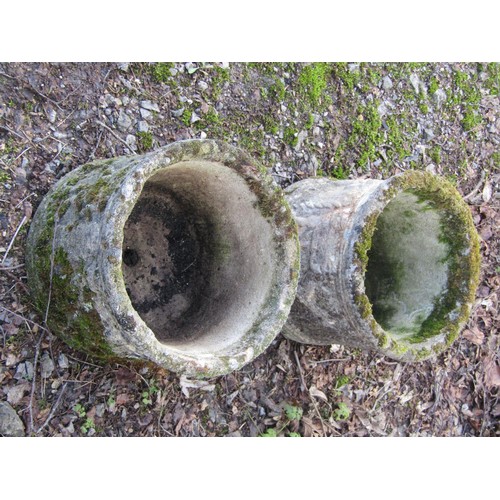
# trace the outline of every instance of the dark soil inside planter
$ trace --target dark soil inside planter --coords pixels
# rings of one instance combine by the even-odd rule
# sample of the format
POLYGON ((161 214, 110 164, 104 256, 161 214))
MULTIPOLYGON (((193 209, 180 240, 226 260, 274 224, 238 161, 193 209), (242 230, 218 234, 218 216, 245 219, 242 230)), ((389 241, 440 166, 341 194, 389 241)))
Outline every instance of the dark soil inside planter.
POLYGON ((208 264, 204 249, 210 246, 203 242, 207 236, 184 205, 180 203, 171 195, 151 188, 144 191, 129 218, 124 229, 123 260, 122 268, 128 294, 134 307, 141 317, 161 340, 184 340, 189 336, 188 329, 184 328, 189 318, 199 310, 207 283, 208 264))

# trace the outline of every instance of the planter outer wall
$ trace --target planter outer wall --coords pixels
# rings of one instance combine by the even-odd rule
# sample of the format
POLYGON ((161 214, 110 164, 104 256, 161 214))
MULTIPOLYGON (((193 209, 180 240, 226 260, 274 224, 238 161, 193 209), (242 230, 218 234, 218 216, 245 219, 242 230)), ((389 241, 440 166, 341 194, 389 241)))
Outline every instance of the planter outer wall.
MULTIPOLYGON (((39 206, 29 231, 26 258, 29 284, 36 305, 52 331, 73 347, 104 360, 127 358, 153 362, 172 371, 198 377, 210 377, 225 374, 240 368, 264 351, 281 330, 295 296, 299 270, 299 249, 296 225, 287 202, 264 168, 239 149, 217 141, 207 140, 180 141, 142 156, 123 157, 86 164, 69 173, 54 186, 39 206), (142 242, 132 231, 139 205, 150 195, 158 195, 153 202, 175 205, 181 212, 176 221, 193 220, 188 239, 183 237, 184 225, 178 233, 179 257, 185 259, 189 242, 191 252, 197 252, 192 263, 175 268, 174 258, 167 264, 174 267, 173 278, 164 277, 172 285, 181 273, 195 300, 186 306, 187 293, 174 295, 171 302, 186 314, 171 317, 171 325, 179 325, 177 338, 168 331, 153 331, 143 319, 150 312, 138 313, 131 301, 134 285, 141 292, 140 276, 124 279, 130 265, 134 265, 138 257, 124 249, 124 241, 133 241, 147 249, 149 242, 142 242), (193 276, 199 276, 194 285, 188 283, 193 276), (195 267, 199 275, 190 274, 195 267)), ((166 229, 167 246, 171 244, 174 229, 166 229)), ((140 228, 146 235, 150 228, 144 222, 140 228)), ((164 310, 159 310, 155 322, 164 317, 164 310)), ((151 266, 149 275, 159 271, 151 266)))
POLYGON ((285 192, 298 224, 301 247, 301 275, 296 299, 283 332, 285 336, 298 342, 321 345, 340 344, 365 350, 374 350, 397 360, 414 361, 426 359, 444 350, 457 336, 469 316, 478 282, 479 270, 479 241, 469 209, 454 187, 444 179, 429 173, 410 171, 386 180, 356 180, 336 181, 318 178, 306 179, 290 186, 285 192), (395 278, 402 280, 404 290, 394 291, 395 278), (381 295, 376 293, 387 284, 389 288, 381 295), (404 269, 403 277, 397 277, 396 269, 404 269), (409 321, 419 316, 417 326, 409 321), (383 313, 392 313, 389 322, 383 313), (385 239, 385 247, 380 241, 385 239))

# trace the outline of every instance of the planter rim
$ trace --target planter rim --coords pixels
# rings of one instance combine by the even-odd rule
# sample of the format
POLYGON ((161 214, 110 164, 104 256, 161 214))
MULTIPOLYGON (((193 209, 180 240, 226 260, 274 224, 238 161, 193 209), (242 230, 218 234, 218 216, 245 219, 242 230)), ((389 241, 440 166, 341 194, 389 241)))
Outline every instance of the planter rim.
POLYGON ((289 207, 280 190, 276 188, 265 168, 240 149, 219 141, 194 139, 173 143, 141 156, 141 165, 136 165, 124 177, 120 189, 109 198, 108 210, 111 206, 106 226, 110 232, 102 238, 111 240, 110 248, 102 248, 101 284, 108 283, 110 309, 128 342, 138 347, 139 351, 154 352, 152 361, 173 371, 205 378, 229 373, 249 362, 265 350, 280 331, 285 322, 294 299, 298 282, 299 248, 297 228, 289 207), (275 258, 275 270, 270 293, 265 305, 265 317, 247 331, 241 341, 242 346, 239 352, 194 354, 184 352, 181 347, 159 341, 135 309, 126 291, 122 270, 121 248, 124 237, 124 227, 138 199, 147 180, 159 172, 183 162, 202 162, 217 163, 230 168, 247 181, 249 188, 257 195, 257 204, 262 214, 272 226, 275 235, 273 239, 274 250, 279 249, 281 258, 275 258), (142 335, 135 334, 139 329, 142 335))
POLYGON ((480 262, 479 239, 469 208, 454 186, 444 178, 430 173, 412 170, 404 172, 381 182, 375 191, 359 203, 357 211, 358 216, 357 225, 361 228, 352 250, 353 273, 352 291, 359 314, 367 323, 377 341, 379 349, 392 357, 404 360, 421 360, 441 352, 455 340, 469 316, 479 281, 480 262), (418 334, 405 339, 395 337, 385 330, 375 319, 372 312, 372 305, 365 291, 365 278, 372 241, 377 225, 377 220, 387 205, 401 193, 415 194, 421 200, 427 201, 441 213, 441 231, 450 249, 450 264, 447 282, 447 289, 441 306, 436 305, 430 316, 430 320, 425 322, 418 334))

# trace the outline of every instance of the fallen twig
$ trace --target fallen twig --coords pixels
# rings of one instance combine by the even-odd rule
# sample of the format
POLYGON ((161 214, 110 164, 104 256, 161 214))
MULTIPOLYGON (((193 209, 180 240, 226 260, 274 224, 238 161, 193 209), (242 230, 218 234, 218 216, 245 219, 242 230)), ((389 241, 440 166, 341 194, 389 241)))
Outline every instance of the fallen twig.
POLYGON ((134 154, 135 153, 131 148, 119 135, 115 133, 115 131, 102 122, 96 119, 96 123, 107 130, 118 140, 127 147, 127 148, 130 152, 134 154))
POLYGON ((58 101, 59 104, 63 103, 65 101, 71 96, 78 92, 83 85, 84 84, 80 84, 76 89, 72 91, 64 97, 58 101))
POLYGON ((35 195, 34 193, 30 193, 30 194, 23 198, 14 208, 15 209, 19 208, 21 205, 22 204, 31 197, 35 195))
POLYGON ((30 397, 28 408, 29 417, 27 434, 30 435, 32 432, 34 423, 33 414, 33 399, 35 390, 38 359, 40 350, 40 346, 44 335, 42 332, 36 345, 35 356, 33 366, 33 376, 31 388, 30 397))
POLYGON ((27 217, 24 215, 15 232, 8 246, 6 251, 0 264, 4 263, 13 244, 21 228, 27 220, 27 217))
POLYGON ((17 264, 19 265, 4 267, 5 266, 0 266, 0 271, 9 271, 18 269, 25 266, 23 265, 25 264, 17 264))
POLYGON ((88 361, 84 361, 80 359, 74 357, 69 354, 66 354, 68 358, 69 358, 79 363, 81 363, 90 366, 102 369, 102 366, 97 365, 89 362, 88 361))
POLYGON ((0 129, 2 129, 6 131, 11 134, 16 136, 23 140, 23 141, 27 139, 21 135, 8 127, 3 125, 0 125, 0 129))
POLYGON ((1 305, 0 304, 0 308, 5 311, 25 321, 26 322, 31 324, 48 333, 50 333, 50 330, 35 322, 26 318, 22 315, 15 312, 1 305))
POLYGON ((103 130, 100 130, 99 133, 98 138, 96 142, 96 145, 90 154, 88 160, 86 161, 89 161, 95 159, 95 153, 97 150, 100 144, 101 139, 103 134, 103 130))
POLYGON ((0 76, 3 76, 10 79, 17 80, 17 78, 10 75, 1 71, 0 72, 0 76))
POLYGON ((25 85, 28 85, 32 91, 40 97, 50 102, 55 105, 58 109, 62 111, 64 109, 58 104, 59 103, 48 96, 39 91, 32 85, 28 82, 24 81, 21 82, 25 85))
POLYGON ((320 413, 316 403, 307 386, 297 353, 297 351, 294 351, 294 354, 298 368, 302 386, 303 390, 307 393, 312 403, 318 417, 319 417, 324 436, 326 436, 326 429, 325 425, 324 420, 320 413))
POLYGON ((43 424, 36 432, 36 434, 38 434, 49 424, 51 420, 54 416, 56 410, 60 402, 68 384, 68 382, 66 382, 63 386, 58 397, 56 401, 52 407, 50 412, 47 418, 43 424))
MULTIPOLYGON (((29 414, 29 427, 28 434, 31 434, 33 427, 33 408, 32 408, 36 382, 36 377, 38 360, 41 342, 45 333, 41 333, 37 343, 34 361, 32 387, 31 386, 30 401, 28 406, 29 414)), ((50 269, 49 284, 48 297, 43 324, 46 326, 48 317, 51 297, 54 263, 55 245, 55 238, 57 230, 59 212, 59 208, 56 214, 56 216, 54 227, 54 234, 52 240, 51 263, 50 269)), ((42 331, 46 331, 44 328, 42 331)))
POLYGON ((33 147, 31 146, 30 146, 25 149, 17 156, 10 162, 13 163, 21 157, 28 151, 33 147))
POLYGON ((312 361, 315 365, 332 362, 338 362, 347 361, 350 359, 348 358, 333 358, 329 359, 316 361, 312 361))
POLYGON ((481 177, 479 181, 473 189, 473 190, 463 197, 464 200, 466 200, 472 197, 478 192, 484 181, 486 176, 486 172, 483 170, 481 173, 481 177))

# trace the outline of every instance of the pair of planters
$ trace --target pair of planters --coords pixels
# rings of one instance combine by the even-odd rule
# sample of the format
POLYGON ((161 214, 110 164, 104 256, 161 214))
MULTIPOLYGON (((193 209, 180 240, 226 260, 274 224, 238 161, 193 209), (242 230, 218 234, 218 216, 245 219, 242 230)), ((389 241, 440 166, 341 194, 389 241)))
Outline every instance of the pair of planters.
POLYGON ((192 140, 175 143, 146 155, 93 162, 75 169, 56 184, 38 208, 28 235, 27 272, 35 303, 54 332, 73 347, 102 359, 133 358, 150 361, 174 371, 203 378, 226 374, 243 366, 264 351, 281 330, 287 338, 305 343, 326 345, 336 343, 377 351, 399 360, 415 361, 438 353, 453 341, 469 315, 478 280, 479 240, 468 207, 451 184, 431 174, 412 171, 384 180, 333 181, 316 178, 297 182, 284 192, 276 188, 265 169, 240 150, 221 142, 192 140))

